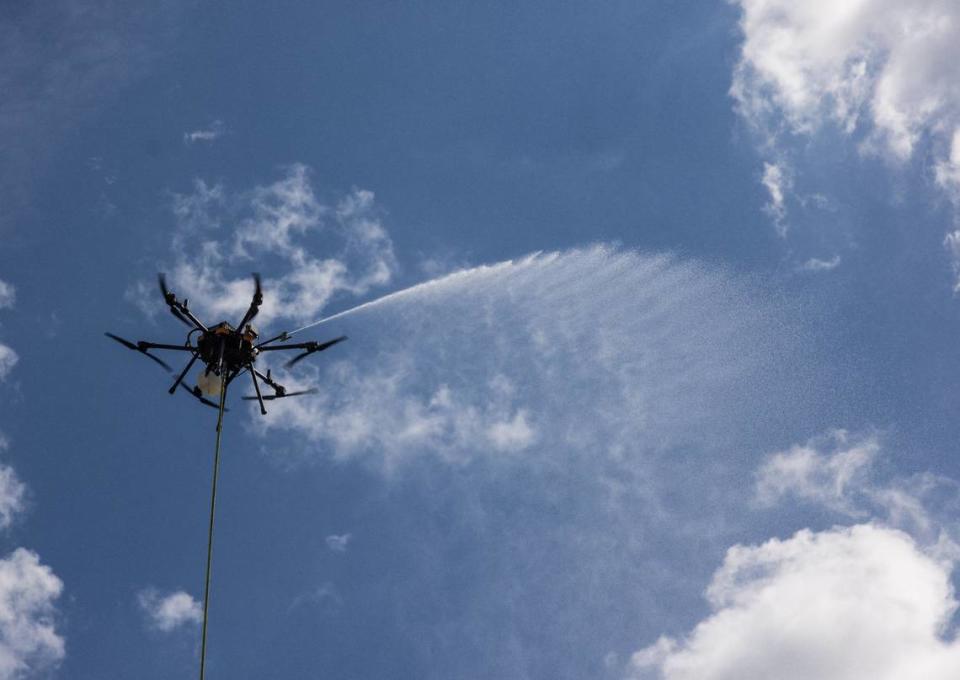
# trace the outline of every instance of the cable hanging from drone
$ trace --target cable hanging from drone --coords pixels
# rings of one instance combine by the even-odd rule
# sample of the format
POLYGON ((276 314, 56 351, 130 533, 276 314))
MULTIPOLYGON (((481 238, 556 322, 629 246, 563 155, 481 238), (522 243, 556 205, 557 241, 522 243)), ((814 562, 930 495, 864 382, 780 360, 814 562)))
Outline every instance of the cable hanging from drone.
POLYGON ((291 367, 306 357, 329 348, 347 339, 342 336, 323 342, 312 341, 286 344, 273 344, 287 341, 291 334, 286 332, 259 344, 257 330, 251 323, 258 313, 263 300, 260 275, 253 274, 255 289, 251 303, 239 324, 235 327, 224 321, 208 328, 190 311, 187 300, 180 301, 168 288, 164 274, 158 274, 159 284, 165 303, 173 316, 191 328, 183 345, 144 341, 132 342, 109 332, 104 335, 126 347, 142 354, 172 373, 170 365, 149 351, 156 350, 189 352, 190 358, 168 390, 171 395, 180 388, 203 404, 218 409, 216 443, 214 455, 204 588, 200 664, 200 680, 204 680, 213 547, 214 523, 219 469, 222 428, 228 386, 241 373, 250 373, 255 395, 241 397, 246 400, 258 400, 261 414, 266 415, 265 401, 315 393, 315 389, 290 391, 272 378, 270 368, 263 374, 254 365, 262 352, 299 350, 298 354, 285 363, 285 367, 291 367), (203 362, 195 387, 188 387, 183 381, 197 361, 203 362), (260 380, 274 392, 264 395, 261 390, 260 380))

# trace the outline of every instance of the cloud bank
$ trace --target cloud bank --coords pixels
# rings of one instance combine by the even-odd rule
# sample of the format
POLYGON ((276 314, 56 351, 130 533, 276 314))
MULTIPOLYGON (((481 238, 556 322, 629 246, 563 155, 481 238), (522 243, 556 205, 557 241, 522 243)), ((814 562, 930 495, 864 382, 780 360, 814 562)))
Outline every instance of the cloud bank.
POLYGON ((706 592, 713 613, 682 639, 663 638, 632 656, 632 677, 671 680, 804 680, 911 679, 947 680, 960 674, 960 645, 947 630, 958 605, 950 582, 951 566, 926 555, 908 535, 892 529, 866 524, 816 533, 804 530, 785 540, 774 539, 758 546, 736 546, 730 549, 706 592))
POLYGON ((818 531, 803 529, 787 540, 772 539, 760 545, 731 547, 705 593, 712 612, 682 637, 665 636, 633 655, 628 673, 632 678, 669 680, 706 679, 817 678, 821 680, 948 678, 960 673, 960 643, 955 636, 954 617, 958 607, 951 578, 960 555, 954 523, 960 488, 955 481, 925 473, 884 478, 879 471, 883 452, 878 434, 859 435, 838 430, 768 456, 755 473, 755 501, 766 510, 783 503, 810 505, 857 525, 818 531))

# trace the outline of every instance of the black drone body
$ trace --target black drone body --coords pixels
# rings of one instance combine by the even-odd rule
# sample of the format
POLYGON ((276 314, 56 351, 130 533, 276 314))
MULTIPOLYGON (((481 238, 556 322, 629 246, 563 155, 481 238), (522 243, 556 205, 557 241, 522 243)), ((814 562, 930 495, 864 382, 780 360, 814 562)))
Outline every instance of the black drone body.
POLYGON ((322 343, 312 341, 299 343, 279 344, 289 340, 290 334, 285 332, 263 342, 258 342, 259 334, 251 322, 256 317, 263 300, 260 277, 254 273, 255 290, 251 304, 236 328, 226 321, 207 327, 188 308, 187 300, 180 301, 167 287, 164 275, 160 273, 159 281, 164 300, 172 315, 191 328, 183 345, 139 341, 134 343, 110 333, 106 335, 127 347, 143 354, 168 370, 173 371, 167 363, 150 353, 150 350, 181 351, 190 353, 190 359, 169 389, 171 395, 180 387, 206 405, 219 409, 219 405, 203 395, 217 396, 224 392, 233 379, 244 372, 250 374, 256 395, 242 397, 259 402, 261 413, 266 414, 264 401, 311 393, 315 390, 289 392, 272 378, 269 370, 264 374, 254 367, 261 352, 300 350, 299 354, 286 363, 288 367, 313 353, 322 351, 346 339, 342 336, 322 343), (187 374, 198 360, 204 365, 195 387, 188 387, 183 383, 187 374), (261 394, 260 380, 272 389, 272 394, 261 394))

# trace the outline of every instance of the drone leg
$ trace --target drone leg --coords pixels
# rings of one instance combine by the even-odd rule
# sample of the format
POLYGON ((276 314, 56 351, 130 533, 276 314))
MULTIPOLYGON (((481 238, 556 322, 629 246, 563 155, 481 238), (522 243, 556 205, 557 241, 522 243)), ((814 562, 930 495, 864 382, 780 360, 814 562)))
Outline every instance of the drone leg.
POLYGON ((266 415, 267 413, 263 401, 260 389, 257 378, 256 373, 252 367, 248 365, 249 370, 257 397, 262 415, 266 415))
POLYGON ((284 386, 274 381, 269 375, 269 370, 267 376, 254 369, 252 369, 255 374, 268 385, 273 388, 277 395, 281 396, 285 394, 286 390, 284 386))
POLYGON ((174 393, 198 358, 199 358, 199 354, 195 353, 181 373, 179 375, 174 384, 169 389, 169 394, 174 394, 174 393))

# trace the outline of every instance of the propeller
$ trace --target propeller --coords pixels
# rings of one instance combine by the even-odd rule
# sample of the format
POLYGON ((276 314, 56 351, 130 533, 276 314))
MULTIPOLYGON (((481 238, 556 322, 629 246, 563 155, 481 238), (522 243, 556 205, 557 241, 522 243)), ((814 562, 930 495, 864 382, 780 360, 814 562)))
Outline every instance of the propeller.
MULTIPOLYGON (((286 392, 281 394, 262 396, 262 399, 265 401, 308 394, 314 394, 319 391, 315 388, 311 388, 309 389, 291 392, 286 392)), ((243 396, 242 399, 247 400, 257 400, 257 396, 243 396)))
POLYGON ((306 351, 290 360, 285 365, 286 368, 290 368, 304 358, 311 354, 325 350, 332 346, 341 342, 347 339, 347 336, 342 336, 323 343, 308 343, 306 351))
MULTIPOLYGON (((181 382, 179 386, 189 394, 204 404, 214 408, 219 409, 219 404, 203 397, 199 387, 196 386, 191 389, 181 382)), ((229 411, 228 407, 223 410, 229 411)))
POLYGON ((157 363, 169 372, 173 372, 171 368, 168 364, 157 357, 147 352, 147 348, 129 341, 106 331, 105 335, 128 348, 139 352, 157 363))
POLYGON ((165 301, 171 311, 172 315, 190 327, 194 327, 194 324, 176 309, 173 304, 176 300, 175 296, 167 287, 165 274, 159 272, 158 277, 159 285, 165 301))

